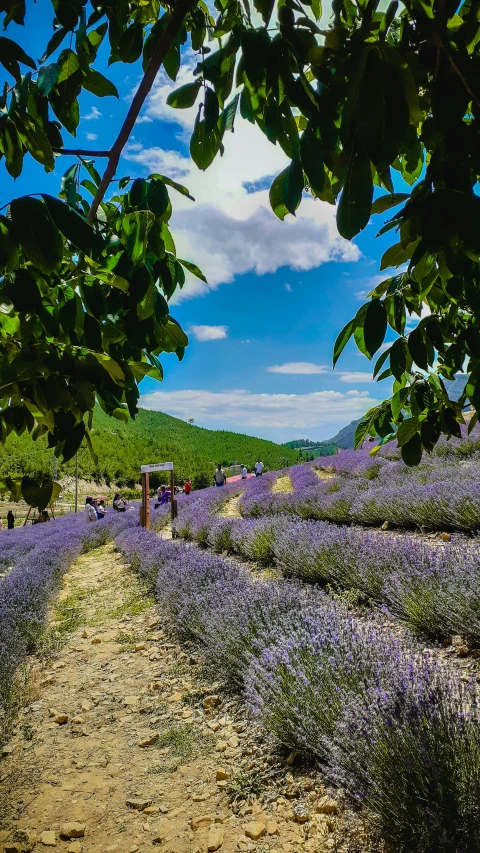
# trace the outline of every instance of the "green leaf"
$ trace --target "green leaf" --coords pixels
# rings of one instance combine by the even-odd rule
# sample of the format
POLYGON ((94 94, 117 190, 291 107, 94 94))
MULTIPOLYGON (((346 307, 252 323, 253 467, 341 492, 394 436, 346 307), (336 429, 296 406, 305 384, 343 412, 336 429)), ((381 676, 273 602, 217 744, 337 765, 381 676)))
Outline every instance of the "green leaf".
POLYGON ((190 272, 198 278, 207 284, 208 284, 207 280, 199 268, 194 264, 188 261, 183 260, 178 258, 180 264, 181 264, 190 272))
POLYGON ((391 347, 390 356, 390 368, 394 377, 399 381, 400 381, 407 367, 407 341, 402 337, 397 339, 391 347))
POLYGON ((334 345, 333 364, 334 368, 346 345, 354 333, 358 325, 359 324, 356 318, 347 323, 338 336, 334 345))
POLYGON ((401 452, 402 458, 406 465, 410 467, 415 467, 421 462, 423 449, 422 442, 420 434, 416 433, 411 439, 401 446, 401 452))
POLYGON ((59 493, 58 489, 56 490, 56 497, 54 497, 54 486, 60 484, 55 484, 51 478, 33 478, 26 476, 21 480, 21 490, 22 496, 26 503, 30 506, 41 511, 51 504, 55 500, 59 493))
POLYGON ((11 201, 10 210, 15 233, 27 258, 40 270, 49 273, 59 268, 63 258, 63 241, 60 233, 50 217, 45 203, 37 199, 28 197, 21 197, 11 201))
POLYGON ((39 62, 44 63, 49 56, 51 56, 60 45, 63 40, 69 31, 65 28, 59 28, 54 34, 49 41, 45 52, 39 62))
POLYGON ((117 47, 118 55, 121 61, 127 63, 134 63, 139 59, 142 53, 143 45, 143 26, 140 24, 133 24, 125 30, 120 39, 117 47))
POLYGON ((158 217, 162 216, 167 209, 169 202, 169 195, 164 182, 161 180, 154 178, 148 183, 147 197, 148 195, 148 209, 158 217))
POLYGON ((379 197, 373 202, 371 210, 372 214, 377 214, 382 213, 402 203, 410 198, 409 194, 402 193, 392 194, 387 194, 379 197))
POLYGON ((234 97, 221 113, 220 118, 220 124, 222 132, 234 132, 234 123, 237 109, 240 98, 240 94, 234 95, 234 97))
POLYGON ((104 353, 96 352, 92 353, 99 363, 112 379, 116 383, 123 385, 125 380, 125 376, 123 370, 117 362, 104 353))
POLYGON ((58 64, 60 68, 59 74, 57 80, 57 86, 69 79, 73 75, 80 70, 80 64, 77 56, 75 52, 68 48, 62 51, 58 59, 58 64))
POLYGON ((219 133, 217 128, 208 131, 204 121, 199 120, 199 113, 196 120, 193 133, 190 142, 190 152, 193 160, 200 170, 206 170, 213 161, 220 147, 221 141, 219 133))
POLYGON ((421 329, 416 328, 408 335, 408 349, 413 360, 418 367, 424 370, 428 370, 428 353, 421 329))
POLYGON ((270 20, 275 2, 275 0, 254 0, 254 6, 257 11, 261 14, 265 25, 269 25, 268 24, 270 20))
POLYGON ((25 113, 17 117, 18 129, 22 140, 26 148, 35 160, 45 166, 47 172, 53 171, 55 166, 53 153, 51 145, 46 135, 43 130, 28 114, 25 113))
POLYGON ((405 403, 408 398, 409 392, 409 388, 401 388, 396 392, 392 398, 391 403, 392 418, 397 423, 399 416, 403 409, 405 403))
POLYGON ((149 180, 156 178, 163 181, 166 185, 170 186, 175 189, 181 194, 186 196, 193 201, 196 201, 190 194, 187 188, 168 177, 157 173, 149 175, 149 180))
POLYGON ((301 201, 304 185, 303 170, 299 160, 294 159, 289 166, 276 177, 271 186, 269 194, 270 202, 272 208, 277 217, 283 221, 286 215, 290 213, 294 215, 301 201))
POLYGON ((374 299, 367 304, 367 308, 363 324, 363 336, 367 352, 371 358, 384 341, 387 327, 387 317, 384 305, 379 299, 374 299))
POLYGON ((165 71, 172 81, 175 81, 180 67, 180 44, 178 38, 173 42, 171 44, 164 59, 163 66, 165 71))
POLYGON ((357 145, 352 148, 347 165, 344 184, 337 210, 337 226, 340 234, 346 239, 350 240, 366 226, 370 217, 373 193, 373 185, 370 162, 362 146, 357 145))
POLYGON ((13 178, 17 178, 21 174, 23 165, 23 151, 21 139, 15 123, 5 116, 0 116, 0 142, 3 148, 6 160, 6 167, 8 172, 13 178))
POLYGON ((92 68, 87 68, 89 69, 83 72, 83 87, 93 94, 99 97, 113 96, 119 99, 119 94, 116 86, 102 74, 92 68))
POLYGON ((218 98, 214 90, 207 86, 205 93, 204 112, 205 129, 208 133, 216 127, 219 117, 219 105, 218 98))
POLYGON ((321 194, 323 190, 325 182, 325 172, 323 160, 322 144, 320 140, 316 135, 315 131, 310 124, 302 135, 300 142, 300 152, 303 168, 306 174, 309 185, 312 191, 317 194, 321 194))
POLYGON ((101 252, 104 246, 104 242, 100 234, 96 232, 92 224, 76 210, 53 196, 42 194, 43 201, 44 200, 54 224, 75 247, 89 257, 94 257, 101 252))
POLYGON ((389 356, 390 354, 391 348, 388 348, 380 355, 375 364, 373 374, 373 378, 376 378, 380 371, 383 365, 389 356))
POLYGON ((41 67, 38 73, 37 81, 38 91, 42 96, 47 97, 55 86, 57 84, 61 68, 59 63, 55 62, 45 66, 41 67))
POLYGON ((412 417, 404 420, 398 427, 397 435, 398 445, 401 447, 412 439, 412 437, 418 434, 420 429, 420 424, 417 418, 412 417))
POLYGON ((354 436, 354 447, 356 448, 360 447, 363 443, 366 437, 370 433, 371 419, 372 418, 368 417, 360 421, 360 423, 356 426, 354 436))
POLYGON ((197 81, 185 85, 170 93, 167 99, 167 104, 172 107, 178 109, 185 109, 193 106, 196 100, 199 91, 202 85, 202 81, 197 81))
POLYGON ((25 52, 16 42, 4 36, 0 36, 0 62, 6 66, 4 60, 8 62, 19 63, 26 65, 36 71, 36 62, 29 56, 25 52))
POLYGON ((416 244, 411 244, 405 248, 401 243, 397 243, 388 248, 382 257, 380 268, 381 271, 389 267, 395 266, 397 267, 407 262, 411 257, 416 244))
POLYGON ((168 335, 176 345, 176 346, 185 347, 188 345, 188 338, 179 325, 173 318, 169 317, 165 326, 165 330, 168 335))

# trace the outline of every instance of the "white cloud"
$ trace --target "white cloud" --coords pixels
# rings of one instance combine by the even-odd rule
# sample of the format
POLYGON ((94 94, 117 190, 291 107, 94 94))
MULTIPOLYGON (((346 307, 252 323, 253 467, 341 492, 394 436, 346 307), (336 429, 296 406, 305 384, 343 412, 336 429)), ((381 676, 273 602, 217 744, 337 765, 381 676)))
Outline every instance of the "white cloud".
POLYGON ((92 106, 91 111, 82 117, 85 121, 95 120, 99 119, 102 115, 102 113, 94 106, 92 106))
MULTIPOLYGON (((237 115, 234 133, 225 134, 225 152, 223 158, 219 154, 205 173, 199 171, 190 158, 175 150, 165 150, 159 147, 144 148, 137 142, 128 146, 124 154, 126 159, 141 165, 149 172, 161 172, 186 185, 196 200, 196 204, 172 191, 173 215, 172 226, 179 256, 195 261, 207 277, 210 287, 215 289, 222 283, 231 282, 235 276, 252 271, 258 275, 274 272, 283 266, 298 270, 309 270, 329 261, 354 262, 361 256, 358 247, 339 236, 335 220, 335 207, 312 197, 305 197, 295 217, 289 215, 283 223, 271 211, 266 185, 290 162, 281 148, 270 143, 259 129, 237 115), (248 191, 252 186, 261 188, 248 191)), ((192 66, 182 68, 175 85, 164 76, 159 79, 146 105, 146 113, 150 118, 177 123, 180 144, 188 143, 196 112, 195 107, 184 110, 175 110, 166 105, 166 99, 171 90, 192 80, 192 66)), ((188 274, 185 286, 171 301, 176 302, 209 290, 202 282, 188 274)))
POLYGON ((372 373, 368 372, 345 371, 334 374, 343 382, 352 384, 357 383, 368 383, 374 381, 372 377, 372 373))
POLYGON ((271 366, 267 368, 268 372, 280 374, 305 375, 330 373, 330 367, 309 362, 290 362, 285 364, 271 366))
POLYGON ((149 116, 145 114, 144 115, 140 115, 136 120, 135 124, 153 123, 153 119, 149 116))
POLYGON ((289 283, 285 283, 284 287, 287 292, 292 292, 292 287, 289 283))
POLYGON ((212 326, 208 325, 193 325, 190 327, 192 333, 197 340, 202 342, 223 339, 227 337, 227 331, 228 327, 223 325, 212 326))
POLYGON ((283 394, 253 393, 244 389, 215 392, 203 390, 158 391, 142 396, 140 404, 144 408, 163 411, 183 418, 194 417, 197 423, 221 422, 237 430, 241 427, 256 428, 288 428, 294 430, 302 430, 308 428, 320 428, 322 424, 348 422, 364 414, 366 410, 378 402, 366 392, 349 391, 345 394, 334 390, 322 391, 304 394, 283 394))
POLYGON ((97 140, 98 138, 98 134, 94 133, 86 133, 86 136, 87 140, 92 141, 97 140))

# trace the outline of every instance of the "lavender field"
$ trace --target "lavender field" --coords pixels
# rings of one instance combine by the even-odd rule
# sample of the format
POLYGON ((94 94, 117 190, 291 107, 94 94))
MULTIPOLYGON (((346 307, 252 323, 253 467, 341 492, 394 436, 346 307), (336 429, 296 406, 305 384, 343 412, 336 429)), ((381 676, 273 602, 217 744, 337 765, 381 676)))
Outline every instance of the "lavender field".
POLYGON ((312 463, 219 489, 206 489, 180 498, 173 542, 159 536, 169 522, 168 506, 152 512, 152 531, 140 529, 136 511, 89 526, 81 516, 64 517, 53 524, 0 533, 0 713, 6 713, 20 668, 41 637, 49 605, 65 572, 81 551, 93 549, 112 538, 131 569, 141 574, 156 594, 159 610, 180 641, 199 650, 210 673, 241 695, 249 713, 287 749, 318 761, 330 783, 340 786, 380 830, 392 853, 480 853, 480 738, 477 677, 446 664, 426 639, 443 640, 457 634, 470 644, 480 644, 480 554, 474 533, 479 522, 474 515, 476 450, 466 453, 448 449, 411 472, 394 457, 349 452, 312 463), (430 527, 444 529, 447 511, 454 531, 448 542, 401 528, 413 528, 411 501, 430 510, 430 527), (354 517, 368 500, 378 505, 376 522, 354 517), (361 612, 344 604, 340 591, 347 591, 364 604, 361 612), (380 531, 377 525, 387 519, 399 529, 380 531), (397 521, 388 517, 384 509, 397 505, 397 521), (378 607, 388 613, 392 624, 378 618, 378 607), (398 502, 385 498, 388 489, 398 502), (274 572, 251 571, 267 567, 274 572))

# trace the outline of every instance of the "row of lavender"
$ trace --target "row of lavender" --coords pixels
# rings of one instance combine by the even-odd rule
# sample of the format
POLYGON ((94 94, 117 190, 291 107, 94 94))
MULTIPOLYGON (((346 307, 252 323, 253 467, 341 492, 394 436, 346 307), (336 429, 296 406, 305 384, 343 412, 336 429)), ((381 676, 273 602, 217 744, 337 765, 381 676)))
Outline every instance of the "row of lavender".
POLYGON ((276 493, 271 491, 269 479, 265 478, 248 483, 244 496, 240 502, 242 516, 251 517, 289 513, 298 517, 347 524, 353 523, 378 526, 387 521, 402 527, 441 529, 477 530, 480 526, 480 463, 473 458, 461 463, 457 460, 452 464, 441 459, 427 460, 419 469, 412 471, 401 461, 392 461, 378 457, 372 459, 365 452, 343 451, 335 457, 320 458, 317 462, 319 473, 310 465, 296 466, 280 473, 289 473, 294 487, 294 493, 276 493))
POLYGON ((200 546, 213 548, 218 553, 232 553, 265 565, 274 565, 287 577, 295 577, 311 582, 331 585, 338 589, 353 590, 388 607, 392 613, 408 623, 415 630, 436 638, 459 634, 473 642, 480 643, 480 551, 474 542, 454 538, 450 543, 427 542, 415 536, 384 533, 314 521, 295 520, 286 515, 256 519, 223 518, 211 512, 215 496, 210 490, 185 507, 175 523, 176 533, 185 540, 195 540, 200 546))
POLYGON ((153 533, 138 529, 127 529, 117 537, 117 545, 128 562, 155 586, 162 614, 168 615, 182 637, 200 648, 216 673, 242 692, 253 715, 287 747, 318 758, 334 782, 341 785, 379 819, 383 835, 395 850, 413 853, 478 853, 480 849, 480 732, 475 685, 455 681, 410 639, 401 641, 364 620, 353 620, 342 606, 317 589, 288 582, 254 580, 249 573, 231 561, 183 543, 162 541, 153 533))
POLYGON ((28 654, 34 650, 43 632, 49 604, 54 593, 58 587, 62 576, 82 550, 89 550, 102 544, 125 525, 132 523, 132 514, 137 518, 137 513, 129 514, 94 524, 87 524, 82 514, 64 516, 49 524, 18 528, 0 532, 0 726, 12 699, 15 677, 28 654))

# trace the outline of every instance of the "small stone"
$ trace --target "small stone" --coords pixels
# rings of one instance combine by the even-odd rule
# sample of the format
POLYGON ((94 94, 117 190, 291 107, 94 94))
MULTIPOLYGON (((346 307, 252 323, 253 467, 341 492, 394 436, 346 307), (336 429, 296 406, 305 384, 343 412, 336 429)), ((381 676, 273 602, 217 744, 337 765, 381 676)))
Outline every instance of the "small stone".
POLYGON ((139 697, 137 696, 126 696, 124 699, 124 705, 129 706, 130 706, 134 705, 138 703, 139 697))
POLYGON ((239 744, 239 740, 237 736, 232 736, 227 742, 227 746, 233 749, 237 748, 239 744))
POLYGON ((49 675, 44 678, 40 681, 40 687, 45 687, 50 685, 54 683, 55 679, 53 675, 49 675))
POLYGON ((7 757, 7 756, 12 754, 15 750, 15 745, 9 744, 5 746, 4 746, 2 750, 2 753, 3 757, 7 757))
POLYGON ((278 826, 275 820, 268 820, 267 823, 267 834, 270 836, 278 834, 278 826))
POLYGON ((296 822, 300 823, 304 823, 308 821, 309 817, 309 812, 307 808, 301 804, 297 804, 293 810, 296 822))
POLYGON ((91 704, 88 700, 84 699, 81 703, 81 708, 82 712, 88 712, 91 708, 91 704))
POLYGON ((223 827, 215 826, 210 828, 208 836, 207 845, 207 851, 216 851, 222 846, 224 838, 224 831, 223 827))
POLYGON ((157 845, 161 845, 165 843, 166 839, 165 832, 164 830, 160 831, 156 830, 158 831, 155 831, 151 839, 152 844, 157 845))
POLYGON ((62 825, 60 832, 61 837, 69 839, 72 838, 80 838, 84 837, 85 833, 85 824, 78 822, 69 822, 62 825))
POLYGON ((76 716, 72 718, 72 723, 76 725, 82 725, 84 722, 84 718, 80 716, 76 716))
POLYGON ((135 651, 137 652, 142 651, 146 649, 146 643, 144 642, 140 642, 135 645, 135 651))
POLYGON ((84 629, 81 635, 81 638, 85 639, 89 636, 87 631, 88 630, 84 629))
POLYGON ((20 843, 14 842, 9 842, 11 843, 6 843, 3 847, 3 849, 4 853, 22 853, 22 846, 20 843))
POLYGON ((289 755, 286 761, 286 763, 290 766, 292 766, 294 764, 296 756, 296 754, 293 750, 289 755))
POLYGON ((451 541, 451 534, 443 532, 441 535, 441 539, 445 542, 447 542, 451 541))
POLYGON ((457 647, 456 652, 458 657, 466 657, 469 655, 470 651, 469 647, 465 645, 464 645, 457 647))
POLYGON ((56 839, 54 831, 43 831, 40 836, 40 843, 46 846, 56 846, 56 839))
POLYGON ((143 813, 147 815, 151 815, 158 814, 159 809, 158 806, 149 806, 143 810, 143 813))
POLYGON ((82 849, 82 846, 80 842, 76 841, 70 844, 67 849, 68 853, 81 853, 82 849))
POLYGON ((225 741, 218 741, 216 744, 216 751, 219 752, 224 752, 227 748, 227 742, 225 741))
POLYGON ((217 782, 229 780, 231 776, 230 772, 226 770, 223 768, 217 768, 216 773, 216 780, 217 782))
POLYGON ((138 811, 142 811, 146 808, 151 805, 151 799, 148 799, 133 797, 127 798, 126 803, 127 806, 138 811))
POLYGON ((219 707, 222 703, 221 697, 217 695, 211 695, 204 698, 203 702, 203 706, 205 710, 209 710, 216 707, 219 707))
POLYGON ((53 722, 59 725, 63 725, 67 723, 69 718, 68 714, 62 713, 57 713, 53 718, 53 722))
POLYGON ((253 821, 245 826, 245 835, 255 841, 259 839, 264 835, 266 831, 266 827, 264 823, 260 821, 253 821))
POLYGON ((92 639, 91 644, 100 644, 102 641, 100 637, 95 637, 97 638, 92 639))
POLYGON ((245 770, 248 772, 252 770, 255 766, 255 762, 253 761, 249 761, 245 766, 245 770))
POLYGON ((315 809, 318 814, 325 814, 327 815, 336 814, 338 810, 338 805, 336 801, 332 798, 326 795, 320 799, 316 805, 315 809))
POLYGON ((138 745, 139 747, 144 748, 150 746, 154 744, 158 741, 159 737, 159 732, 147 732, 139 736, 138 745))
POLYGON ((384 523, 382 524, 380 529, 385 531, 390 529, 390 524, 388 521, 384 521, 384 523))
POLYGON ((190 824, 192 830, 196 831, 200 829, 206 828, 210 826, 212 822, 212 817, 209 815, 202 815, 204 816, 195 817, 191 819, 190 824))

